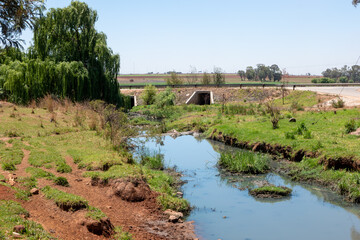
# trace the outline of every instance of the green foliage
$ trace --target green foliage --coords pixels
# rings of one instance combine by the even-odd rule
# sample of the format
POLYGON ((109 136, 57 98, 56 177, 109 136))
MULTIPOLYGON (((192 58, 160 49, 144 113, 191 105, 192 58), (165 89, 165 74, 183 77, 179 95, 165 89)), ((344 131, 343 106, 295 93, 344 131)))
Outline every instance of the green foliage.
POLYGON ((75 211, 79 209, 86 208, 88 207, 88 203, 86 200, 79 196, 63 192, 54 188, 49 187, 51 186, 47 186, 41 189, 41 190, 44 194, 46 198, 53 200, 56 204, 59 207, 64 210, 69 211, 75 211))
POLYGON ((26 172, 30 174, 31 174, 32 177, 37 178, 44 178, 50 180, 54 179, 55 177, 55 175, 49 172, 43 170, 39 168, 32 167, 28 167, 27 169, 26 167, 26 172))
POLYGON ((357 125, 354 119, 352 119, 346 123, 345 126, 345 133, 348 134, 352 132, 356 131, 357 127, 357 125))
POLYGON ((107 45, 105 35, 94 30, 98 14, 85 3, 77 1, 72 1, 70 6, 64 8, 50 9, 45 16, 37 20, 34 29, 34 46, 30 47, 28 58, 23 61, 13 61, 0 67, 0 86, 11 101, 18 103, 27 103, 31 100, 40 98, 48 94, 52 94, 58 97, 67 97, 74 101, 79 101, 91 99, 101 99, 125 108, 125 98, 120 94, 119 85, 116 78, 119 71, 120 63, 120 55, 115 55, 107 45))
POLYGON ((66 178, 64 177, 57 177, 54 179, 54 183, 57 185, 68 187, 69 185, 69 184, 66 178))
POLYGON ((141 157, 140 164, 147 167, 151 169, 158 170, 163 170, 164 168, 164 155, 159 153, 152 153, 154 154, 142 155, 141 157))
POLYGON ((286 139, 290 139, 294 140, 295 138, 295 133, 293 132, 285 132, 285 137, 286 139))
POLYGON ((251 194, 255 195, 262 194, 266 194, 283 196, 287 196, 291 194, 292 192, 292 190, 288 188, 284 187, 282 187, 270 185, 271 186, 265 186, 257 188, 250 190, 251 194))
POLYGON ((207 85, 211 83, 211 78, 210 74, 209 74, 205 72, 204 71, 201 81, 202 84, 207 85))
POLYGON ((342 108, 346 105, 345 104, 344 100, 339 97, 335 100, 332 100, 331 103, 332 107, 337 108, 342 108))
POLYGON ((170 78, 167 78, 166 81, 167 85, 182 85, 184 82, 182 78, 175 72, 171 72, 170 78))
POLYGON ((157 91, 155 86, 151 85, 147 85, 144 90, 140 97, 144 101, 144 105, 150 105, 154 103, 155 101, 156 93, 157 91))
POLYGON ((164 195, 160 195, 157 199, 161 206, 163 206, 163 210, 169 209, 180 212, 188 212, 190 208, 189 204, 186 200, 182 199, 169 195, 162 194, 164 195))
POLYGON ((214 84, 218 85, 220 84, 224 84, 225 82, 225 76, 221 68, 216 68, 218 67, 214 68, 213 80, 214 84))
POLYGON ((15 171, 16 169, 15 164, 11 162, 3 162, 2 165, 2 169, 5 171, 15 171))
POLYGON ((12 239, 12 235, 13 229, 16 225, 22 225, 26 228, 21 234, 27 239, 31 240, 42 239, 54 239, 43 229, 41 225, 32 221, 27 220, 22 216, 29 217, 29 213, 18 203, 13 201, 8 201, 0 200, 0 239, 12 239))
POLYGON ((267 156, 246 151, 238 151, 235 153, 221 153, 221 155, 218 164, 228 170, 232 172, 237 172, 254 174, 265 173, 270 169, 269 164, 269 159, 267 156))
POLYGON ((130 233, 123 231, 121 227, 115 227, 115 235, 113 236, 115 240, 131 240, 133 239, 130 233))
POLYGON ((172 92, 171 88, 167 87, 165 91, 163 91, 156 95, 155 99, 155 103, 156 107, 160 108, 164 108, 166 106, 172 106, 175 104, 175 100, 176 96, 174 92, 172 92))
POLYGON ((94 220, 97 220, 98 221, 102 219, 103 218, 107 217, 106 214, 103 213, 100 209, 90 206, 88 208, 88 213, 87 211, 86 217, 88 217, 94 220))

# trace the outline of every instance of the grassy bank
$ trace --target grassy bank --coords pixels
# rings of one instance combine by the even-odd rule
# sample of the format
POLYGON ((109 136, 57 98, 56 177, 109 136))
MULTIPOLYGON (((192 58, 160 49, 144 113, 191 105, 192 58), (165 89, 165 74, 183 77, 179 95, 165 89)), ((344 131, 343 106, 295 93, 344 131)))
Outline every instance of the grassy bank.
MULTIPOLYGON (((320 105, 313 106, 321 102, 321 98, 312 92, 295 91, 284 98, 284 105, 282 99, 278 99, 260 103, 249 102, 216 104, 209 106, 177 106, 163 110, 156 109, 151 106, 139 107, 137 111, 154 116, 164 116, 162 128, 164 132, 174 129, 181 131, 195 130, 204 132, 206 137, 213 137, 228 144, 235 142, 240 146, 257 151, 269 152, 299 163, 284 163, 284 172, 296 180, 316 182, 328 186, 343 195, 350 201, 359 203, 360 185, 358 170, 360 158, 360 137, 348 134, 360 126, 360 112, 358 108, 346 109, 326 109, 320 105), (272 123, 276 121, 276 128, 272 123)), ((219 162, 227 169, 241 171, 243 167, 228 164, 225 157, 219 162)))
MULTIPOLYGON (((103 215, 97 209, 88 205, 86 200, 74 195, 67 194, 56 189, 57 186, 70 187, 67 179, 59 175, 77 171, 69 165, 75 163, 76 167, 84 171, 83 177, 98 178, 107 183, 110 179, 129 178, 135 178, 144 179, 153 191, 158 192, 158 203, 165 209, 170 208, 174 210, 186 212, 190 210, 189 203, 184 199, 176 198, 175 179, 163 171, 163 167, 149 162, 143 165, 134 161, 131 154, 127 149, 125 138, 135 133, 128 121, 125 114, 100 102, 90 103, 82 105, 72 103, 68 101, 59 102, 49 98, 27 107, 14 105, 1 102, 0 107, 0 181, 5 180, 6 171, 14 172, 22 166, 28 176, 17 175, 15 187, 11 187, 16 191, 16 198, 24 200, 29 200, 31 196, 30 190, 38 186, 39 179, 45 179, 54 185, 42 189, 43 194, 64 209, 71 209, 84 208, 88 210, 88 216, 95 219, 103 215)), ((11 205, 3 205, 10 211, 11 205)), ((119 237, 127 233, 118 232, 119 237)), ((10 187, 7 183, 0 183, 10 187)))

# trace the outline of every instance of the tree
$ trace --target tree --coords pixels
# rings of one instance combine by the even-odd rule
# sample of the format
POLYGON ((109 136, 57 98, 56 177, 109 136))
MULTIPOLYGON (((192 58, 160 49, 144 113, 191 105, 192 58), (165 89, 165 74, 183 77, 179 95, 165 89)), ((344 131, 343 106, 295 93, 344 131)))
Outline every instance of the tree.
POLYGON ((356 5, 360 3, 360 0, 353 0, 352 2, 354 6, 358 6, 356 5))
POLYGON ((246 75, 245 71, 241 70, 239 70, 238 73, 239 76, 242 81, 245 81, 246 75))
POLYGON ((166 79, 167 85, 182 85, 183 83, 183 79, 174 71, 172 72, 171 72, 170 76, 171 77, 166 79))
POLYGON ((263 64, 258 64, 256 69, 255 70, 257 77, 260 81, 265 81, 268 75, 268 71, 267 67, 263 64))
POLYGON ((105 34, 97 32, 95 28, 95 24, 98 18, 96 11, 91 9, 86 3, 76 1, 72 1, 69 7, 52 9, 47 13, 45 17, 38 19, 34 27, 34 45, 30 50, 30 58, 38 58, 44 61, 49 58, 56 63, 77 61, 82 63, 87 70, 89 80, 84 87, 83 99, 102 99, 113 104, 121 105, 123 100, 119 90, 119 86, 116 78, 120 68, 120 59, 119 55, 113 53, 111 49, 107 46, 107 39, 105 34))
POLYGON ((144 105, 150 105, 154 103, 155 101, 157 91, 155 86, 151 85, 147 85, 144 89, 144 91, 141 95, 140 98, 144 101, 144 105))
POLYGON ((255 70, 254 71, 253 67, 249 66, 246 68, 246 78, 251 81, 252 80, 254 80, 256 75, 255 70))
POLYGON ((210 74, 209 74, 206 72, 203 73, 203 74, 201 83, 205 85, 206 85, 210 84, 211 80, 210 74))
POLYGON ((279 65, 274 64, 269 67, 269 68, 271 72, 272 76, 272 79, 275 81, 280 81, 282 78, 282 72, 278 66, 279 65))
POLYGON ((21 32, 27 28, 33 28, 34 23, 37 18, 41 15, 44 8, 44 0, 0 0, 0 28, 1 32, 0 41, 5 47, 11 47, 22 48, 21 42, 22 44, 23 40, 19 39, 21 32))
POLYGON ((214 67, 214 71, 213 80, 214 84, 218 85, 220 84, 224 84, 225 82, 225 76, 222 69, 218 67, 214 67))

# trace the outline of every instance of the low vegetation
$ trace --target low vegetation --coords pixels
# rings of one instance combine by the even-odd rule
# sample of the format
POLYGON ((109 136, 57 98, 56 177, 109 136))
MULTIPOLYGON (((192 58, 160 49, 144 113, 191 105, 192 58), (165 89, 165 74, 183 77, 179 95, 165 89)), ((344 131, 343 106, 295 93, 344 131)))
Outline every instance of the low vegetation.
POLYGON ((0 200, 0 239, 12 239, 13 230, 16 225, 22 225, 26 228, 21 232, 21 236, 31 240, 40 239, 55 239, 49 235, 43 228, 40 224, 34 222, 26 219, 30 214, 18 203, 13 201, 8 201, 0 200))
POLYGON ((236 172, 254 174, 266 173, 270 169, 269 164, 269 157, 260 154, 256 154, 252 152, 244 151, 238 151, 235 153, 221 153, 221 155, 218 164, 222 167, 232 172, 236 172))
POLYGON ((270 186, 265 186, 249 190, 249 193, 254 196, 256 197, 263 198, 276 198, 288 196, 292 193, 292 190, 289 188, 281 186, 277 186, 269 185, 270 186))

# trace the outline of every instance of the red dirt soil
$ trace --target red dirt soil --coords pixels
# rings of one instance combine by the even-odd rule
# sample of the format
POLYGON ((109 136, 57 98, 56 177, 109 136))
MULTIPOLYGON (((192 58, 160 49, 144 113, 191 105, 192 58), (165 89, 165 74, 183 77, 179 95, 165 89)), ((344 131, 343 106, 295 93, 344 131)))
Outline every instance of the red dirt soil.
MULTIPOLYGON (((196 239, 192 222, 180 223, 169 223, 167 217, 163 212, 160 205, 156 202, 157 193, 151 192, 143 202, 128 202, 111 194, 112 190, 110 186, 91 186, 91 180, 82 176, 84 170, 79 170, 70 157, 66 157, 66 161, 73 169, 72 173, 59 174, 53 169, 43 169, 59 176, 66 177, 71 187, 56 186, 52 181, 42 179, 38 179, 38 187, 41 188, 48 185, 65 192, 75 194, 83 197, 88 201, 91 206, 98 208, 106 214, 114 226, 121 226, 123 230, 131 233, 134 239, 196 239)), ((84 225, 86 211, 67 212, 62 210, 52 201, 46 199, 44 195, 40 192, 40 194, 31 196, 28 202, 19 201, 22 205, 31 214, 29 219, 39 223, 53 236, 60 239, 105 239, 105 236, 99 236, 89 232, 84 225)), ((24 171, 29 165, 28 160, 30 152, 23 149, 25 155, 21 164, 17 166, 15 173, 17 177, 29 175, 24 171)), ((6 187, 0 185, 0 199, 10 200, 14 200, 13 191, 6 187)), ((0 173, 7 177, 8 173, 0 170, 0 173)))

